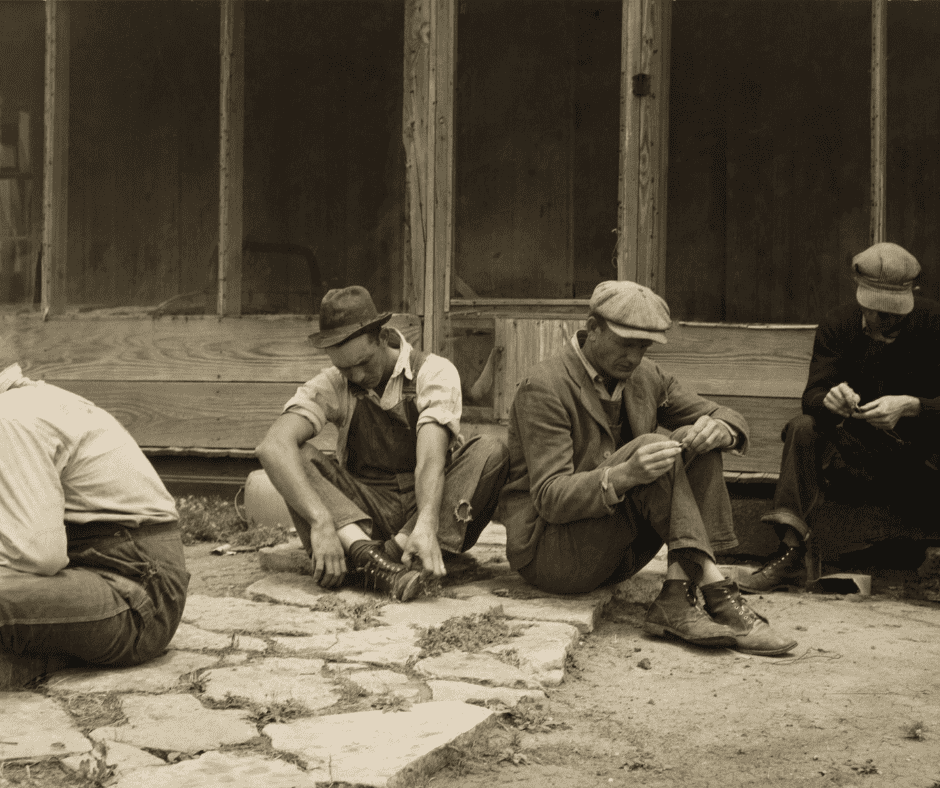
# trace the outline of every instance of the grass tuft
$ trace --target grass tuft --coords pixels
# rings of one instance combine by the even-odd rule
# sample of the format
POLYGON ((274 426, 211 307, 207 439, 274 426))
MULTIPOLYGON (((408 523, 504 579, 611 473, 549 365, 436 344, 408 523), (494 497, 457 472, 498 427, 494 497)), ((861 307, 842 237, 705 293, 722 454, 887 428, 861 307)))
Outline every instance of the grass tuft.
POLYGON ((234 546, 259 548, 279 544, 287 541, 289 536, 289 528, 281 526, 261 526, 255 522, 242 520, 233 501, 216 496, 202 496, 188 495, 175 499, 180 517, 180 527, 184 544, 190 545, 199 542, 209 542, 228 543, 234 546))
POLYGON ((426 656, 437 656, 445 652, 458 650, 470 653, 476 652, 486 647, 505 643, 516 634, 516 630, 507 623, 506 616, 496 607, 484 613, 461 617, 454 617, 445 621, 438 627, 433 626, 422 630, 417 643, 426 656))

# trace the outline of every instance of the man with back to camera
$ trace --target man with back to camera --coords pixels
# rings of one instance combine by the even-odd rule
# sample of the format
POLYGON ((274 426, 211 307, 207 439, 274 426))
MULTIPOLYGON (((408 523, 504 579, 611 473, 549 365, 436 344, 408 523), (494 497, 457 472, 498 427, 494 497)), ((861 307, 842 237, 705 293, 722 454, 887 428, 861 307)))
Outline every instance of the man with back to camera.
POLYGON ((854 257, 851 264, 856 285, 856 303, 836 308, 817 327, 806 387, 802 396, 802 413, 783 428, 784 446, 772 510, 760 519, 773 525, 781 542, 778 550, 765 565, 740 583, 743 590, 757 593, 806 584, 805 553, 810 531, 806 520, 820 500, 822 490, 828 482, 854 498, 887 505, 922 521, 926 494, 934 492, 940 480, 937 465, 940 434, 940 303, 914 295, 914 281, 922 270, 913 255, 894 243, 877 243, 854 257))
POLYGON ((453 364, 440 356, 416 351, 397 330, 386 327, 391 313, 378 314, 369 291, 359 286, 330 290, 321 301, 320 330, 309 339, 326 352, 333 364, 298 389, 256 451, 272 482, 289 506, 299 535, 312 560, 313 580, 328 589, 338 586, 345 578, 347 555, 354 568, 361 570, 366 585, 406 602, 420 591, 422 577, 446 575, 442 550, 453 554, 471 549, 492 516, 508 468, 507 450, 501 441, 482 435, 465 442, 459 432, 462 404, 459 374, 453 364), (339 429, 336 461, 328 457, 309 443, 329 421, 339 429))
POLYGON ((174 500, 132 437, 111 415, 78 395, 25 377, 17 363, 0 372, 0 648, 17 655, 76 658, 89 663, 119 666, 138 664, 161 654, 172 639, 183 613, 189 579, 186 569, 174 500))
POLYGON ((644 357, 651 343, 664 343, 671 320, 667 303, 649 289, 630 281, 606 281, 594 288, 585 330, 579 331, 559 354, 536 365, 519 384, 511 410, 509 434, 510 473, 501 498, 509 564, 537 588, 554 593, 582 593, 629 578, 649 562, 665 543, 669 547, 666 581, 644 620, 646 630, 655 635, 669 634, 697 645, 733 648, 746 653, 771 656, 789 652, 797 643, 774 632, 766 620, 747 605, 734 582, 725 578, 716 565, 713 550, 736 546, 728 493, 723 479, 721 451, 747 449, 747 424, 741 415, 684 389, 675 378, 644 357), (704 609, 699 605, 696 588, 703 592, 704 609), (656 432, 661 426, 671 431, 667 436, 656 432))

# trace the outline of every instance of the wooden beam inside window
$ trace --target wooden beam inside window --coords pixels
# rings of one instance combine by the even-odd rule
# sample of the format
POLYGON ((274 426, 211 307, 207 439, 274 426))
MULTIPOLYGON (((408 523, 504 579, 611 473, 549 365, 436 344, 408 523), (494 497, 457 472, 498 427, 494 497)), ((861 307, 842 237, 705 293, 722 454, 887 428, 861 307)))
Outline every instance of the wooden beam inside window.
POLYGON ((870 242, 877 243, 886 240, 886 169, 887 147, 887 75, 886 52, 887 26, 887 0, 872 0, 872 23, 871 38, 872 44, 871 71, 871 189, 870 242))
POLYGON ((46 31, 44 149, 43 203, 44 213, 42 247, 42 286, 41 301, 44 316, 63 314, 66 306, 66 283, 68 195, 69 87, 69 4, 60 0, 49 0, 46 4, 46 31))
POLYGON ((240 0, 224 0, 221 9, 220 181, 219 258, 217 312, 221 316, 239 316, 241 312, 243 225, 243 177, 244 173, 243 150, 244 124, 244 2, 240 0))

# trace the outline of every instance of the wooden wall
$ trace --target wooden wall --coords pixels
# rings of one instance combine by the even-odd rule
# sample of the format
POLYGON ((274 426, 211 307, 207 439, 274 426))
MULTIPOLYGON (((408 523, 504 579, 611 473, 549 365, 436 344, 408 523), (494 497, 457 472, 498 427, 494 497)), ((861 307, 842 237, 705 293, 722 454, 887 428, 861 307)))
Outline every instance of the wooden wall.
MULTIPOLYGON (((616 277, 616 265, 611 264, 616 237, 620 71, 621 3, 521 0, 510 2, 461 1, 457 35, 455 272, 477 296, 508 298, 587 298, 599 280, 616 277)), ((454 295, 466 295, 456 283, 451 289, 454 295)))
POLYGON ((702 2, 678 0, 673 7, 666 296, 677 318, 707 321, 812 323, 832 307, 853 297, 850 257, 869 245, 869 170, 870 4, 861 2, 702 2))

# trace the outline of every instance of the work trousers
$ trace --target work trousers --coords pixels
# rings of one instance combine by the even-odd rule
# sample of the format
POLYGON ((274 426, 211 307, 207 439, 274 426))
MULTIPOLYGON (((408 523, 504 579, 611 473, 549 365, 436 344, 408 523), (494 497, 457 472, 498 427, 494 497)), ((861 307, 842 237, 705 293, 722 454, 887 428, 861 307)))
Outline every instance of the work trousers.
POLYGON ((823 497, 823 490, 828 486, 834 493, 858 502, 892 507, 902 516, 919 512, 927 494, 933 494, 940 479, 940 473, 928 464, 914 446, 893 445, 890 437, 877 434, 876 428, 862 422, 847 420, 842 427, 821 428, 814 417, 803 414, 788 422, 783 431, 784 446, 772 510, 762 517, 762 521, 773 524, 781 537, 789 525, 806 540, 811 536, 807 519, 823 497))
MULTIPOLYGON (((670 470, 651 483, 632 488, 609 516, 558 524, 546 523, 533 560, 519 571, 522 577, 540 589, 558 594, 583 593, 630 578, 651 561, 665 543, 670 550, 695 549, 714 560, 714 550, 727 550, 737 545, 729 496, 724 480, 721 452, 712 451, 705 454, 683 457, 670 470)), ((627 443, 597 467, 607 467, 625 462, 644 444, 663 440, 663 435, 647 434, 627 443)), ((670 437, 680 441, 687 428, 680 428, 670 437)))
MULTIPOLYGON (((400 533, 411 534, 417 521, 417 505, 414 473, 390 475, 380 479, 357 477, 308 443, 302 450, 307 478, 333 517, 337 529, 356 522, 372 539, 386 540, 400 533)), ((502 441, 488 436, 477 436, 454 450, 445 468, 444 489, 439 518, 438 542, 442 550, 454 553, 470 550, 492 517, 508 473, 508 451, 502 441)), ((294 524, 305 548, 310 552, 310 525, 291 509, 294 524)))
POLYGON ((182 616, 189 579, 177 522, 128 528, 116 523, 95 523, 67 528, 69 566, 52 576, 40 576, 0 567, 0 648, 17 655, 70 657, 94 664, 121 666, 138 664, 161 654, 172 639, 182 616))

